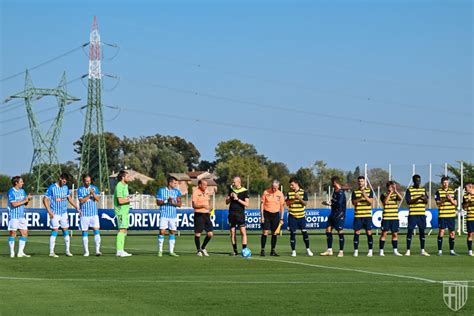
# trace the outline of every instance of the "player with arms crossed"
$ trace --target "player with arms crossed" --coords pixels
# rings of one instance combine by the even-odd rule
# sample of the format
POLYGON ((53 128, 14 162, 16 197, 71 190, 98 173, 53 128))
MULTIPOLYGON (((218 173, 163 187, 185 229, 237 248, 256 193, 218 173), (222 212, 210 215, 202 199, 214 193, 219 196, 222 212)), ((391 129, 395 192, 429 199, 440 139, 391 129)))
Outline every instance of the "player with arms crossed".
POLYGON ((404 256, 398 252, 398 238, 399 226, 398 207, 399 203, 403 198, 397 190, 397 184, 393 181, 388 181, 386 184, 387 192, 381 195, 381 200, 383 204, 382 233, 379 242, 379 255, 384 257, 384 249, 385 241, 389 231, 391 231, 392 235, 392 245, 395 256, 404 256))
POLYGON ((468 182, 465 186, 466 191, 463 197, 463 209, 467 212, 466 216, 467 236, 467 240, 468 252, 469 256, 473 256, 473 249, 472 249, 474 230, 474 185, 472 182, 468 182))
POLYGON ((100 193, 98 188, 91 184, 91 179, 89 175, 82 175, 83 186, 78 188, 78 197, 81 211, 80 224, 82 232, 84 251, 84 256, 89 257, 89 249, 88 230, 92 228, 94 236, 94 240, 96 248, 95 254, 99 257, 102 253, 100 251, 101 238, 100 233, 100 223, 99 221, 97 204, 100 200, 100 193))
POLYGON ((335 176, 331 178, 332 187, 334 189, 330 203, 325 201, 322 203, 325 205, 331 206, 331 212, 328 218, 327 229, 326 227, 327 245, 328 249, 324 252, 319 254, 322 256, 333 256, 332 243, 333 241, 332 230, 335 229, 337 230, 339 238, 339 251, 337 257, 343 257, 344 242, 345 242, 343 230, 344 226, 345 219, 346 205, 346 198, 345 191, 342 187, 339 177, 335 176))
POLYGON ((15 239, 17 235, 17 230, 19 230, 21 235, 19 242, 18 257, 30 257, 30 255, 25 254, 24 251, 28 235, 28 230, 27 221, 25 217, 24 208, 31 199, 31 195, 27 195, 23 187, 24 183, 22 178, 19 176, 15 176, 11 179, 12 187, 8 192, 8 226, 9 236, 8 240, 10 251, 10 257, 15 258, 15 239))
POLYGON ((174 252, 175 242, 175 232, 177 229, 177 208, 182 206, 181 192, 177 189, 178 183, 177 178, 170 176, 167 179, 167 186, 159 189, 156 195, 156 202, 160 209, 160 223, 159 228, 160 230, 158 238, 158 256, 162 258, 163 252, 163 246, 167 228, 169 231, 169 255, 175 257, 179 256, 174 252))
POLYGON ((69 218, 68 217, 67 207, 68 203, 75 208, 81 216, 81 212, 78 206, 76 206, 72 198, 71 193, 67 185, 68 175, 64 173, 60 175, 60 176, 57 182, 50 185, 43 199, 43 203, 47 211, 50 218, 50 226, 52 230, 50 241, 50 252, 49 256, 56 258, 59 256, 55 254, 55 243, 59 230, 59 226, 63 230, 63 234, 66 248, 66 256, 71 257, 73 256, 70 250, 69 218))
POLYGON ((439 212, 438 215, 438 223, 439 231, 437 240, 438 246, 438 256, 442 256, 442 246, 445 229, 449 229, 449 240, 450 256, 457 256, 454 250, 455 238, 455 224, 456 210, 457 202, 455 192, 452 188, 449 187, 449 179, 446 175, 441 178, 441 183, 442 187, 438 189, 435 194, 435 200, 437 204, 439 212))
POLYGON ((420 186, 421 184, 421 177, 416 174, 412 176, 413 185, 409 187, 406 191, 405 199, 409 207, 408 223, 407 242, 407 249, 405 256, 411 256, 411 244, 414 231, 418 226, 419 231, 419 235, 421 251, 421 256, 431 256, 424 250, 425 244, 426 214, 426 206, 428 202, 428 197, 426 193, 426 189, 420 186))
POLYGON ((229 211, 228 220, 230 227, 230 233, 233 250, 234 251, 230 254, 234 256, 238 255, 237 246, 236 231, 236 227, 238 227, 240 231, 242 239, 242 249, 247 248, 247 239, 246 224, 245 209, 249 204, 249 199, 248 192, 246 188, 242 187, 241 182, 241 178, 237 176, 233 178, 233 183, 230 188, 229 193, 224 202, 229 206, 229 211))

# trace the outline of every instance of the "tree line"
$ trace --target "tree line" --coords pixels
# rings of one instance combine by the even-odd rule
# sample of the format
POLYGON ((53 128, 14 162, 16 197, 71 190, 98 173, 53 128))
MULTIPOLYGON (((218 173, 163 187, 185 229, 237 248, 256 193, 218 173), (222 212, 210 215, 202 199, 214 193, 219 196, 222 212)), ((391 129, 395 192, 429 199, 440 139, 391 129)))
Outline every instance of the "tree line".
MULTIPOLYGON (((364 171, 358 166, 349 171, 330 167, 323 160, 317 160, 310 166, 299 168, 296 172, 292 173, 284 162, 274 161, 259 153, 254 145, 235 139, 219 142, 215 149, 215 161, 201 160, 201 154, 193 143, 177 136, 156 135, 130 138, 126 137, 121 138, 113 133, 107 132, 105 136, 109 173, 116 172, 121 169, 133 169, 154 179, 145 185, 138 180, 132 181, 129 185, 131 192, 138 192, 148 194, 154 194, 158 188, 166 184, 166 178, 169 173, 178 173, 196 170, 213 172, 217 175, 218 192, 226 193, 232 177, 240 174, 244 185, 248 187, 251 194, 261 193, 267 187, 272 179, 278 179, 285 187, 291 177, 297 177, 302 187, 311 193, 326 191, 330 184, 331 177, 337 176, 350 186, 355 187, 359 176, 363 175, 364 171)), ((78 155, 75 161, 68 161, 61 164, 61 170, 68 173, 72 176, 71 183, 77 187, 79 175, 80 154, 82 150, 82 137, 74 142, 74 152, 78 155)), ((379 187, 384 188, 389 176, 388 172, 381 168, 373 168, 368 170, 368 176, 373 187, 379 187)), ((449 164, 448 171, 453 185, 458 186, 460 182, 460 169, 449 164)), ((474 181, 474 163, 464 163, 464 181, 474 181)), ((5 193, 10 187, 10 175, 0 175, 0 192, 5 193)), ((24 179, 28 190, 28 184, 33 182, 31 173, 26 173, 21 175, 24 179)), ((91 178, 98 178, 98 170, 91 170, 91 178)), ((438 186, 437 180, 432 186, 434 191, 438 186)), ((95 154, 92 150, 91 155, 95 154)))

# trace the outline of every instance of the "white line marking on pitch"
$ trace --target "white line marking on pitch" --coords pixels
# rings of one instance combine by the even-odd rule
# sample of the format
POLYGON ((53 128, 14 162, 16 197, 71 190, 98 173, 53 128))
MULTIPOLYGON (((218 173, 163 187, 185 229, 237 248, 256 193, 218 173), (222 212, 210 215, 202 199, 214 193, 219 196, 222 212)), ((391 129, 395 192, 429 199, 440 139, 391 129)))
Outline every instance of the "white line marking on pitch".
MULTIPOLYGON (((255 260, 285 263, 290 264, 299 265, 317 268, 337 270, 341 271, 354 272, 376 275, 394 277, 399 278, 410 279, 423 282, 436 284, 437 283, 443 283, 443 281, 432 280, 430 279, 413 276, 408 276, 404 275, 371 271, 358 269, 345 268, 341 267, 328 266, 306 263, 294 261, 271 259, 258 258, 252 257, 251 260, 255 260)), ((150 249, 129 248, 127 249, 133 250, 146 251, 150 251, 150 249)), ((40 243, 49 244, 48 242, 33 241, 33 242, 40 243)), ((103 247, 101 248, 116 249, 113 247, 103 247)), ((80 245, 72 245, 70 246, 83 247, 80 245)), ((0 277, 0 279, 4 279, 6 277, 0 277)), ((207 283, 204 281, 195 281, 198 282, 202 282, 207 283)), ((467 287, 474 288, 474 286, 469 286, 467 287)), ((466 282, 472 282, 471 280, 466 282)), ((265 282, 260 284, 266 284, 265 282)), ((338 283, 336 282, 330 282, 333 283, 338 283)))
MULTIPOLYGON (((244 281, 222 280, 147 280, 143 280, 103 279, 90 279, 54 278, 39 278, 17 277, 12 277, 0 276, 0 280, 23 281, 47 281, 70 282, 104 282, 127 283, 189 283, 234 284, 276 284, 274 285, 283 284, 373 284, 373 281, 340 281, 336 282, 330 281, 258 281, 244 281)), ((395 281, 395 283, 420 283, 416 281, 395 281)), ((394 281, 382 281, 378 283, 394 283, 394 281)))
MULTIPOLYGON (((327 269, 337 270, 341 271, 354 272, 369 274, 376 275, 394 277, 415 280, 434 284, 439 283, 443 283, 443 281, 439 281, 413 276, 400 275, 400 274, 385 273, 372 271, 357 269, 345 268, 341 267, 327 266, 315 264, 306 263, 294 261, 280 260, 271 259, 257 258, 252 258, 252 260, 264 261, 285 263, 290 264, 299 265, 318 268, 327 269)), ((470 286, 468 287, 474 288, 474 286, 470 286)))

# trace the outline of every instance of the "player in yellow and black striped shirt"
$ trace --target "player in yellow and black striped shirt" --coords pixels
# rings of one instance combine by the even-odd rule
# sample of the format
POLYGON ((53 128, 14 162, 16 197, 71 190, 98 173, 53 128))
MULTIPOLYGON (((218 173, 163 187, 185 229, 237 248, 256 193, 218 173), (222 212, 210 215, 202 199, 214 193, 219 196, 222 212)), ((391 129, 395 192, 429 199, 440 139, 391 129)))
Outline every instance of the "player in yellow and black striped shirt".
POLYGON ((367 256, 372 258, 373 252, 372 219, 372 205, 374 198, 373 192, 370 188, 366 187, 366 181, 365 177, 361 176, 358 179, 358 184, 359 188, 353 191, 351 199, 353 204, 355 208, 353 228, 354 230, 354 257, 358 256, 358 250, 360 230, 365 228, 367 237, 369 250, 367 256))
POLYGON ((306 251, 308 256, 314 256, 310 249, 309 237, 306 228, 305 208, 307 203, 308 199, 307 193, 301 188, 299 186, 298 180, 295 178, 291 178, 289 182, 290 189, 287 194, 286 201, 288 208, 288 226, 290 230, 290 243, 292 251, 291 256, 296 257, 296 232, 299 228, 301 230, 304 242, 306 247, 306 251))
POLYGON ((438 246, 438 256, 442 256, 442 244, 446 227, 449 231, 449 241, 450 255, 454 256, 457 254, 454 252, 455 230, 455 224, 456 210, 457 202, 455 192, 452 188, 449 187, 449 179, 446 175, 441 178, 441 188, 438 189, 435 194, 435 199, 438 206, 438 223, 439 231, 437 240, 438 246))
POLYGON ((424 249, 425 245, 426 214, 426 206, 428 201, 428 197, 426 193, 426 189, 423 187, 421 187, 421 177, 416 174, 412 176, 413 185, 408 188, 405 195, 405 199, 409 207, 408 223, 407 242, 407 249, 405 256, 411 256, 411 243, 414 231, 418 226, 419 232, 420 243, 421 249, 421 256, 430 256, 424 249))
POLYGON ((467 213, 465 218, 466 220, 467 232, 468 230, 467 238, 468 252, 469 256, 473 256, 473 252, 472 247, 474 232, 474 185, 471 181, 465 184, 465 193, 463 197, 463 202, 462 206, 467 213))
POLYGON ((403 256, 398 251, 398 237, 399 225, 398 208, 399 204, 402 199, 401 194, 397 190, 397 186, 396 182, 392 181, 388 181, 386 185, 388 192, 384 194, 382 194, 381 199, 384 207, 383 211, 382 228, 382 233, 379 242, 380 256, 384 256, 384 247, 386 236, 390 230, 392 234, 392 244, 395 256, 403 256))

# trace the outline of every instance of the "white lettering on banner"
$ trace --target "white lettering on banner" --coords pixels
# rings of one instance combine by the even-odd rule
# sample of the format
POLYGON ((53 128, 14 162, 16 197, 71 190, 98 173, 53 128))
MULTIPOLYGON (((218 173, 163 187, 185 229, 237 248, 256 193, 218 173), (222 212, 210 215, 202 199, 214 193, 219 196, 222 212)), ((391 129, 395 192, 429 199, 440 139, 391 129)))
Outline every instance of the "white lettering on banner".
POLYGON ((1 222, 2 226, 8 226, 8 214, 9 213, 6 212, 2 213, 2 218, 1 222))
POLYGON ((75 213, 68 213, 70 227, 71 226, 79 227, 79 217, 77 212, 73 212, 75 213))
POLYGON ((432 227, 431 223, 433 215, 432 215, 431 211, 427 211, 426 214, 426 223, 427 227, 432 227))
POLYGON ((41 227, 40 220, 40 214, 38 213, 25 213, 25 217, 27 221, 28 225, 28 227, 41 227))
POLYGON ((382 221, 383 212, 382 210, 378 210, 373 213, 372 218, 373 225, 376 227, 381 227, 382 221))
POLYGON ((256 223, 260 223, 260 216, 256 217, 258 216, 247 216, 246 219, 247 225, 249 224, 256 223))
POLYGON ((318 211, 306 211, 306 216, 319 216, 320 214, 320 212, 318 211))
MULTIPOLYGON (((400 228, 407 228, 408 226, 408 219, 409 211, 405 210, 401 211, 399 211, 398 216, 399 216, 400 228)), ((431 228, 432 226, 431 221, 432 223, 433 213, 430 211, 426 211, 426 223, 427 227, 431 228)))
POLYGON ((181 227, 193 227, 194 225, 194 214, 192 213, 178 213, 178 226, 181 227))
POLYGON ((219 225, 215 223, 216 216, 215 215, 211 215, 210 218, 214 228, 218 228, 219 226, 219 225))

